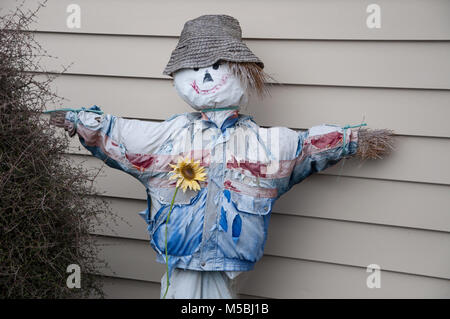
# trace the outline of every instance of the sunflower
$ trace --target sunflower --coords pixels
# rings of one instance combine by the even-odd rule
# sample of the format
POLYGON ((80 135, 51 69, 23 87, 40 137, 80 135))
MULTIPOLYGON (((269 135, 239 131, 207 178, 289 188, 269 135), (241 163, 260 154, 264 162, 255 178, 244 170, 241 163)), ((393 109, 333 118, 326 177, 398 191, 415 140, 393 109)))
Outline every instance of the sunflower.
MULTIPOLYGON (((200 186, 198 182, 206 180, 206 175, 204 167, 200 166, 200 161, 194 161, 188 157, 184 158, 180 157, 178 161, 177 165, 168 164, 174 169, 170 173, 175 174, 168 179, 177 179, 176 187, 169 210, 169 212, 166 221, 166 225, 168 225, 174 202, 178 189, 182 188, 184 193, 188 187, 189 188, 195 191, 200 190, 200 186)), ((169 274, 168 249, 167 247, 168 243, 167 238, 168 226, 165 229, 165 251, 167 270, 167 278, 166 289, 164 294, 163 299, 166 297, 170 283, 169 280, 169 274)))
POLYGON ((174 169, 170 172, 175 174, 168 179, 177 179, 176 188, 181 187, 184 193, 187 188, 195 191, 200 190, 200 186, 198 182, 207 180, 206 179, 205 167, 200 166, 200 161, 192 161, 194 160, 187 157, 185 158, 179 158, 176 165, 168 164, 174 169))

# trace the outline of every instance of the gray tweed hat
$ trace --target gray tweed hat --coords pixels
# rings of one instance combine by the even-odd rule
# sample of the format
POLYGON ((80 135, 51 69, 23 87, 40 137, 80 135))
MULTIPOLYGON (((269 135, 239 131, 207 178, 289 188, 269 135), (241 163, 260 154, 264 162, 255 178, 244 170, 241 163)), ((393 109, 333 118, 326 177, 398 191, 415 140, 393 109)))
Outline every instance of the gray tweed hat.
POLYGON ((223 60, 233 62, 256 62, 262 69, 264 66, 263 62, 256 56, 251 51, 242 41, 242 32, 238 20, 228 15, 204 15, 186 22, 181 33, 178 44, 172 52, 170 59, 163 73, 170 76, 176 71, 183 68, 197 68, 206 67, 212 65, 219 60, 223 60))

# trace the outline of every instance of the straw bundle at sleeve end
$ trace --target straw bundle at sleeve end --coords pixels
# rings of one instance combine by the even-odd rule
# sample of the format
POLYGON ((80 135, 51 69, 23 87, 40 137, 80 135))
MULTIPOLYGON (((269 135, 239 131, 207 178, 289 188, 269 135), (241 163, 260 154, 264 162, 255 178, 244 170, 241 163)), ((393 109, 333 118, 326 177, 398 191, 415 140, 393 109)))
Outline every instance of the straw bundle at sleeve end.
POLYGON ((358 130, 358 148, 355 157, 362 159, 360 160, 373 159, 381 159, 386 156, 390 154, 394 149, 394 131, 386 129, 372 129, 362 128, 358 130))

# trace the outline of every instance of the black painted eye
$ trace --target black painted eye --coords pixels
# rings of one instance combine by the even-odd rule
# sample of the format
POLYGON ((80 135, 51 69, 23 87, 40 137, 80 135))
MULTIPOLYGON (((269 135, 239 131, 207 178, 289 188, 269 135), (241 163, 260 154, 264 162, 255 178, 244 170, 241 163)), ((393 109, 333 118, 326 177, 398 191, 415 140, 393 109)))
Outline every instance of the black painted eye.
POLYGON ((213 64, 213 69, 216 70, 218 69, 221 63, 219 61, 213 64))
POLYGON ((200 68, 193 68, 193 70, 197 72, 199 69, 200 68))

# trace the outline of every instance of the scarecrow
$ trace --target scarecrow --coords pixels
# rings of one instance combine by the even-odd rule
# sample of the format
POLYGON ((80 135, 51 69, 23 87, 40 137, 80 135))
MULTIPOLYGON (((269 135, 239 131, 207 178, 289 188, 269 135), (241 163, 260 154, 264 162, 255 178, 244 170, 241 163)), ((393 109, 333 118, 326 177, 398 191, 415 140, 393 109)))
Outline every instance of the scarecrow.
POLYGON ((247 104, 250 95, 264 96, 267 92, 268 75, 263 71, 264 63, 242 42, 239 22, 233 17, 225 15, 204 15, 185 23, 178 43, 163 73, 173 78, 174 87, 182 99, 197 111, 173 116, 162 122, 126 119, 103 113, 99 107, 52 110, 50 123, 65 128, 71 137, 77 134, 82 145, 109 166, 131 174, 145 186, 147 194, 147 209, 141 213, 148 225, 151 245, 157 254, 157 261, 166 264, 167 270, 161 281, 161 298, 234 298, 230 284, 239 273, 251 270, 263 254, 272 208, 276 200, 295 185, 314 173, 319 172, 347 157, 380 158, 392 149, 392 131, 364 129, 365 123, 353 126, 319 125, 302 132, 282 127, 263 128, 257 125, 250 116, 240 114, 238 109, 247 104))

